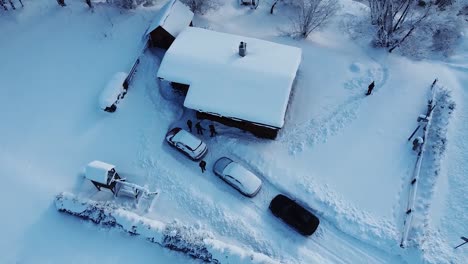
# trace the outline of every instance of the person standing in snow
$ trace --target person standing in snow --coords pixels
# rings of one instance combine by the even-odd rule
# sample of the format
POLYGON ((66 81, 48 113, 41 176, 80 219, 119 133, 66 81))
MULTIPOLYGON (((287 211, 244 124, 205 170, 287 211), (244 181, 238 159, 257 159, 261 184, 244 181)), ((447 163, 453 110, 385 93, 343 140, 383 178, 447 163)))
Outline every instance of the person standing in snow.
POLYGON ((420 151, 422 146, 424 142, 423 138, 421 137, 416 137, 413 141, 413 147, 412 149, 417 152, 419 152, 420 151))
POLYGON ((217 135, 217 133, 215 129, 215 126, 212 124, 210 124, 209 127, 210 133, 210 137, 215 137, 213 136, 217 135))
POLYGON ((201 170, 203 174, 206 169, 206 162, 203 160, 201 160, 199 164, 199 165, 201 169, 201 170))
POLYGON ((66 6, 65 1, 66 0, 57 0, 57 1, 60 6, 65 7, 66 6))
POLYGON ((372 92, 375 86, 375 82, 373 81, 368 87, 368 92, 367 90, 366 96, 371 95, 372 92))
POLYGON ((192 122, 189 118, 189 120, 187 120, 187 125, 189 129, 190 132, 192 132, 192 122))
POLYGON ((203 130, 205 130, 201 125, 199 121, 198 121, 195 126, 197 130, 197 134, 203 135, 203 130))

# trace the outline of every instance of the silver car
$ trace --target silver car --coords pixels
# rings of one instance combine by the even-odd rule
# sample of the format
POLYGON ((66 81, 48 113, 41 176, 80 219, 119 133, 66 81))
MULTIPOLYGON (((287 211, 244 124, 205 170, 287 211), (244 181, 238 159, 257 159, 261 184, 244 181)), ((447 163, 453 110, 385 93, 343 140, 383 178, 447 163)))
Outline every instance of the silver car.
POLYGON ((168 132, 166 135, 166 140, 169 144, 177 149, 186 155, 193 160, 200 160, 207 152, 207 145, 198 138, 187 131, 177 127, 168 132))
POLYGON ((238 163, 226 157, 222 157, 216 161, 213 167, 213 172, 223 180, 244 195, 250 197, 254 197, 259 191, 263 182, 253 173, 238 163))

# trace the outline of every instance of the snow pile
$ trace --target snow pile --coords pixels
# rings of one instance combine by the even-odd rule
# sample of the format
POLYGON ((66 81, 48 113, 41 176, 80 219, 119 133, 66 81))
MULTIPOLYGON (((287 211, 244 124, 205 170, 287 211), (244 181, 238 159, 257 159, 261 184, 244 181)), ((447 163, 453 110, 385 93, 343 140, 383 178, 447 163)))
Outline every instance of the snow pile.
POLYGON ((67 213, 102 226, 112 228, 117 228, 133 236, 141 236, 150 242, 158 244, 169 249, 182 252, 193 258, 202 260, 211 263, 234 263, 238 264, 247 263, 279 263, 265 255, 241 248, 215 239, 211 234, 190 226, 174 221, 168 224, 159 221, 146 218, 129 211, 123 209, 110 202, 100 202, 82 199, 70 193, 62 193, 56 196, 55 205, 58 211, 67 213))

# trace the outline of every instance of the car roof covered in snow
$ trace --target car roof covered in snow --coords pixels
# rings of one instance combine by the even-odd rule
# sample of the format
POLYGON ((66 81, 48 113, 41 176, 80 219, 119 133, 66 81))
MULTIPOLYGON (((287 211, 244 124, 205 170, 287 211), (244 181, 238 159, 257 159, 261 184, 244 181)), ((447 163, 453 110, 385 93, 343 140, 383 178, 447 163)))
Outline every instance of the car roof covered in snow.
POLYGON ((178 36, 166 53, 158 71, 158 77, 170 81, 191 85, 184 102, 185 107, 204 112, 218 114, 222 116, 240 119, 279 128, 283 126, 284 119, 291 90, 301 59, 301 49, 299 48, 247 37, 217 32, 199 28, 188 27, 178 36), (247 55, 243 57, 238 56, 238 48, 241 41, 247 42, 247 55))
POLYGON ((189 7, 177 0, 171 0, 163 6, 157 15, 152 21, 150 25, 146 31, 145 36, 155 29, 160 26, 173 36, 177 37, 179 33, 185 29, 191 22, 193 18, 194 14, 189 7))
POLYGON ((108 171, 112 170, 116 166, 104 162, 95 160, 95 161, 90 162, 86 167, 85 172, 85 177, 90 180, 105 184, 107 183, 108 171))
POLYGON ((99 102, 101 108, 104 109, 107 107, 109 107, 116 102, 117 98, 118 98, 119 94, 123 92, 123 84, 128 75, 127 73, 123 72, 119 72, 115 74, 114 74, 110 80, 109 80, 101 94, 99 102))
POLYGON ((174 135, 171 140, 174 142, 181 142, 192 150, 194 150, 198 148, 202 142, 200 139, 190 133, 185 130, 182 129, 174 135))
POLYGON ((231 176, 237 180, 243 185, 244 189, 247 193, 252 193, 254 192, 261 186, 262 182, 257 176, 250 171, 248 170, 244 167, 236 162, 230 162, 232 163, 228 164, 224 170, 224 174, 231 176))

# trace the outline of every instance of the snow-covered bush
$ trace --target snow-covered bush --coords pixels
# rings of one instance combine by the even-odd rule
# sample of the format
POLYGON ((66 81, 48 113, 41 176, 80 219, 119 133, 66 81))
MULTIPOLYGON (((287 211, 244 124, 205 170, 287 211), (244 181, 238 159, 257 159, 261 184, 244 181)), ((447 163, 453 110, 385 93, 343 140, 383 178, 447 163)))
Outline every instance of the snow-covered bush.
POLYGON ((430 1, 411 1, 391 0, 369 0, 371 24, 375 26, 376 32, 373 42, 374 46, 386 48, 390 53, 398 47, 402 54, 411 56, 417 58, 424 58, 428 56, 430 52, 434 51, 440 54, 449 55, 461 33, 460 32, 461 26, 460 24, 461 18, 456 15, 459 9, 454 5, 446 8, 440 9, 430 1))
POLYGON ((115 228, 127 233, 132 236, 143 238, 148 241, 173 250, 185 253, 191 257, 210 263, 220 263, 220 260, 228 260, 232 263, 247 264, 247 263, 258 264, 279 263, 268 256, 221 241, 215 238, 210 234, 202 230, 197 226, 194 227, 185 225, 177 221, 168 224, 155 220, 143 217, 111 202, 96 201, 80 198, 70 193, 61 193, 55 197, 55 205, 58 211, 66 213, 108 228, 115 228))
POLYGON ((377 26, 378 30, 374 40, 374 45, 378 47, 383 47, 388 48, 390 52, 403 43, 421 24, 421 22, 428 18, 434 12, 429 12, 433 10, 431 3, 423 7, 419 6, 417 1, 385 0, 369 0, 371 23, 377 26))
POLYGON ((432 44, 433 50, 437 52, 441 52, 444 56, 448 56, 452 53, 454 48, 457 41, 461 37, 461 33, 458 27, 454 24, 442 24, 434 33, 432 37, 432 44))
POLYGON ((455 3, 455 0, 436 0, 435 3, 439 8, 444 9, 446 7, 451 5, 455 3))
POLYGON ((182 2, 188 6, 191 10, 193 12, 197 14, 201 14, 202 15, 211 10, 216 9, 218 8, 220 4, 219 0, 181 0, 181 2, 182 2))
POLYGON ((107 203, 102 203, 86 201, 82 201, 76 197, 68 193, 62 193, 57 195, 55 199, 55 204, 58 210, 58 211, 67 213, 92 222, 98 224, 109 227, 121 227, 117 222, 115 218, 108 212, 115 209, 114 205, 107 203))
POLYGON ((196 259, 200 259, 207 262, 218 263, 218 261, 213 259, 212 254, 208 250, 205 242, 204 241, 205 238, 209 237, 209 235, 205 233, 201 232, 197 230, 192 227, 183 225, 176 221, 173 221, 167 225, 164 231, 164 235, 163 244, 164 246, 173 250, 180 251, 185 253, 196 259))
POLYGON ((145 0, 143 4, 143 6, 144 6, 146 7, 155 5, 155 3, 159 0, 145 0))
POLYGON ((142 4, 147 2, 149 1, 143 0, 106 0, 107 3, 114 5, 121 8, 128 9, 133 9, 142 4))
POLYGON ((339 7, 337 0, 298 0, 293 3, 297 6, 296 10, 290 18, 292 23, 290 33, 293 37, 306 38, 315 30, 321 26, 327 23, 330 18, 335 14, 339 7))
POLYGON ((461 36, 461 29, 463 28, 461 16, 454 15, 459 11, 452 7, 445 10, 434 10, 435 14, 430 17, 426 20, 422 21, 418 28, 405 42, 400 44, 399 50, 403 55, 410 56, 414 58, 421 59, 436 55, 443 56, 448 56, 452 54, 461 36))

